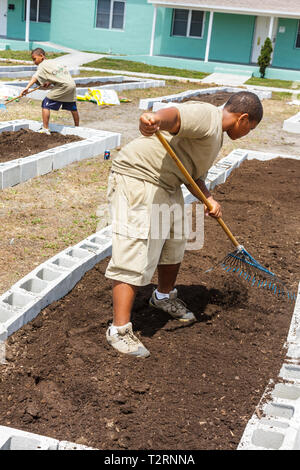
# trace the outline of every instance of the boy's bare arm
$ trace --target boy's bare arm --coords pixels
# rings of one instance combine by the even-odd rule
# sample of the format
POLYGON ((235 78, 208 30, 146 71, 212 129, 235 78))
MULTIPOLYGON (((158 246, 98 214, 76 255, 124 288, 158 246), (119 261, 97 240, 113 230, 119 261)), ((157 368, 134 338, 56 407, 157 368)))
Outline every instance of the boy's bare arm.
POLYGON ((177 134, 179 131, 181 123, 180 116, 178 109, 174 107, 162 109, 154 113, 150 112, 146 112, 141 115, 139 128, 142 135, 148 137, 153 135, 157 130, 167 131, 173 134, 177 134))
POLYGON ((22 96, 27 94, 29 89, 36 83, 37 83, 38 80, 33 76, 25 88, 21 93, 22 96))
MULTIPOLYGON (((222 217, 222 213, 220 204, 215 200, 206 186, 204 181, 200 179, 199 179, 195 181, 199 188, 210 203, 212 206, 212 211, 207 208, 205 210, 206 215, 209 215, 213 217, 222 217)), ((199 200, 199 196, 191 185, 186 185, 187 189, 199 200)))

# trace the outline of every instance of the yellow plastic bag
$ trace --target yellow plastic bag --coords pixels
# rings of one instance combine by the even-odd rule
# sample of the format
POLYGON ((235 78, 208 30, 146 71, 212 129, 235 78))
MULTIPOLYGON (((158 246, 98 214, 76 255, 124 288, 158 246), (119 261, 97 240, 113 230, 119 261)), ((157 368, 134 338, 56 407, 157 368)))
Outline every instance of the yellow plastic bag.
POLYGON ((96 89, 88 89, 89 96, 97 102, 98 106, 107 105, 120 105, 120 102, 117 94, 115 90, 109 89, 110 90, 102 89, 104 90, 96 89))

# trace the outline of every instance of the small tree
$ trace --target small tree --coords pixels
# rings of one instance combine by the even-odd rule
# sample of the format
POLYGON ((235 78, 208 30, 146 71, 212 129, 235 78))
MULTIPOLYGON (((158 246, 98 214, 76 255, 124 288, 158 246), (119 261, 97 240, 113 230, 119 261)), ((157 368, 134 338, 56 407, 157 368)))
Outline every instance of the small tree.
POLYGON ((270 64, 271 60, 271 56, 273 49, 271 39, 267 37, 261 49, 260 55, 258 58, 258 65, 260 66, 260 70, 259 68, 261 78, 264 78, 266 69, 270 64))

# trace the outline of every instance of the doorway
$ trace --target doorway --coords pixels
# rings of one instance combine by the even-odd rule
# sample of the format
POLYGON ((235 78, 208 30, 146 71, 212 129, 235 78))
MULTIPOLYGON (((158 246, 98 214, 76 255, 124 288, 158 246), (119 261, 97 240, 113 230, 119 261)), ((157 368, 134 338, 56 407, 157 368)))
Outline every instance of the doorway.
MULTIPOLYGON (((267 37, 271 37, 270 38, 272 42, 273 51, 275 46, 278 18, 274 18, 273 25, 272 24, 272 18, 270 17, 258 16, 256 19, 255 31, 253 41, 251 62, 256 64, 261 51, 261 47, 262 47, 267 37)), ((272 64, 272 57, 271 62, 272 64)), ((273 58, 273 52, 272 56, 273 58)))

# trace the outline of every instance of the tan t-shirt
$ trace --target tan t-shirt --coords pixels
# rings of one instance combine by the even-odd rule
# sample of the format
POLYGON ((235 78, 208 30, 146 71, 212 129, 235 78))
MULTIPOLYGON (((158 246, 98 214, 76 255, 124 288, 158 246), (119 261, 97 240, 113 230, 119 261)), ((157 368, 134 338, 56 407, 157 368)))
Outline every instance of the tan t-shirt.
POLYGON ((34 76, 38 81, 40 85, 44 85, 45 82, 49 81, 53 83, 54 85, 47 94, 47 97, 50 99, 63 102, 72 102, 76 101, 76 85, 66 66, 62 65, 54 60, 45 60, 40 63, 34 76))
MULTIPOLYGON (((162 133, 194 180, 201 179, 205 180, 208 171, 218 154, 223 142, 222 117, 222 109, 210 104, 190 101, 176 106, 180 112, 181 124, 179 132, 174 136, 167 132, 162 133)), ((112 163, 112 171, 148 181, 160 186, 171 192, 175 191, 182 183, 189 184, 186 179, 155 135, 148 137, 141 136, 126 145, 112 163)))

